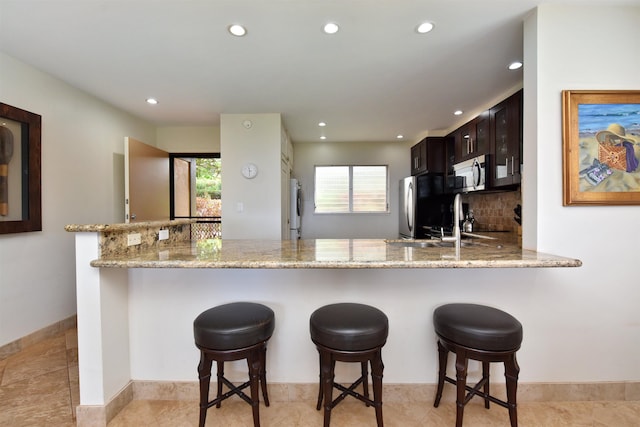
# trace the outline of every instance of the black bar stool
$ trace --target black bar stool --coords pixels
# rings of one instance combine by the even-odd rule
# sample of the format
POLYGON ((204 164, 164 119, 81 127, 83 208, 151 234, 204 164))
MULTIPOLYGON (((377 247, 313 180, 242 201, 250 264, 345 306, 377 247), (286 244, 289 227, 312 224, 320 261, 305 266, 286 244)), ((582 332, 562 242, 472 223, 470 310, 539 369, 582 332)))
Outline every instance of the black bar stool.
POLYGON ((438 384, 434 406, 439 406, 445 381, 457 386, 456 409, 456 427, 462 427, 464 407, 473 396, 477 395, 485 399, 485 408, 489 409, 490 401, 508 409, 511 426, 517 427, 517 410, 516 397, 519 368, 516 359, 516 352, 520 347, 523 337, 522 324, 511 315, 498 309, 476 304, 446 304, 435 309, 433 316, 434 329, 438 337, 439 367, 438 384), (489 376, 490 362, 503 362, 505 367, 507 403, 490 395, 489 376), (474 387, 466 386, 468 359, 480 361, 482 365, 482 378, 474 387), (446 375, 448 351, 456 354, 456 381, 446 375))
POLYGON ((215 406, 219 408, 222 401, 236 394, 251 405, 253 410, 254 427, 259 427, 259 384, 261 384, 265 405, 269 407, 266 379, 266 344, 273 332, 275 326, 274 313, 270 308, 260 304, 245 302, 235 302, 208 309, 199 315, 194 322, 195 345, 202 351, 198 368, 200 387, 200 415, 199 426, 204 427, 208 408, 215 406), (247 359, 250 380, 236 387, 224 377, 224 362, 247 359), (217 397, 209 402, 209 391, 212 362, 217 361, 217 397), (251 398, 241 391, 249 386, 251 398), (223 383, 230 389, 227 393, 222 394, 223 383))
POLYGON ((310 335, 318 350, 320 359, 320 380, 317 410, 321 409, 322 402, 324 399, 324 427, 329 427, 331 410, 348 395, 352 396, 375 408, 378 427, 383 427, 382 406, 382 380, 384 367, 381 356, 381 350, 385 343, 388 335, 388 318, 383 312, 376 308, 367 305, 352 303, 337 303, 318 308, 310 317, 310 335), (361 376, 351 386, 347 387, 334 382, 335 361, 348 362, 359 362, 361 366, 361 376), (373 400, 369 398, 368 383, 368 366, 370 362, 373 384, 373 400), (334 387, 343 392, 333 401, 332 392, 334 387), (359 384, 363 384, 363 394, 357 393, 355 389, 359 384))

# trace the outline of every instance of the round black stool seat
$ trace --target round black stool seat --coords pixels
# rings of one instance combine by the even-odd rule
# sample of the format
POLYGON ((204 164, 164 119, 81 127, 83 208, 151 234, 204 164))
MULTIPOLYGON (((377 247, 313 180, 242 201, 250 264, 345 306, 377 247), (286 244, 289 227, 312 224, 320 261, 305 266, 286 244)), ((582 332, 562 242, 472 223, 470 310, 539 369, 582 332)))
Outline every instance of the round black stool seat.
POLYGON ((208 309, 197 316, 193 324, 195 343, 201 354, 198 369, 200 388, 200 414, 199 427, 204 427, 208 409, 213 406, 220 408, 221 402, 232 396, 237 395, 252 406, 254 427, 260 427, 259 412, 259 388, 261 388, 265 406, 269 406, 266 378, 266 356, 267 342, 275 329, 275 316, 273 310, 261 304, 246 302, 233 302, 208 309), (249 381, 236 386, 224 376, 224 362, 246 359, 249 370, 249 381), (217 397, 210 401, 209 394, 212 364, 215 360, 217 367, 217 397), (250 391, 250 397, 241 391, 248 387, 250 391), (223 385, 228 387, 229 391, 223 394, 223 385))
POLYGON ((200 347, 218 350, 230 350, 244 348, 269 339, 274 331, 275 324, 274 313, 270 308, 260 304, 247 302, 234 302, 209 309, 201 313, 194 321, 194 334, 196 344, 200 347))
POLYGON ((384 366, 382 361, 381 350, 385 343, 388 335, 388 318, 383 312, 372 306, 354 303, 338 303, 324 306, 314 311, 310 318, 310 335, 318 350, 320 358, 320 379, 318 399, 316 409, 320 410, 324 400, 324 427, 330 427, 331 409, 349 395, 375 408, 377 427, 383 427, 382 404, 382 381, 384 366), (334 381, 335 361, 361 363, 361 376, 348 388, 334 381), (369 365, 371 366, 371 376, 373 383, 373 399, 370 398, 368 385, 369 365), (333 400, 332 392, 334 387, 343 393, 333 400), (355 390, 362 383, 363 395, 355 390))
POLYGON ((456 427, 462 427, 464 408, 473 396, 484 398, 485 408, 489 409, 491 403, 495 403, 508 409, 511 427, 517 427, 517 383, 520 369, 516 359, 516 352, 520 347, 523 337, 523 328, 518 320, 506 312, 491 307, 475 304, 455 303, 441 306, 435 309, 433 316, 434 329, 438 337, 439 368, 438 382, 434 404, 438 408, 446 381, 456 386, 456 427), (507 395, 506 401, 497 398, 490 393, 490 365, 494 362, 504 363, 507 395), (482 377, 475 386, 467 386, 468 360, 476 360, 482 363, 482 377), (447 376, 447 361, 449 351, 456 355, 456 379, 447 376))
POLYGON ((472 304, 457 303, 444 305, 435 309, 433 316, 434 327, 437 335, 459 345, 479 350, 492 351, 506 351, 519 349, 523 338, 523 331, 521 323, 515 318, 506 312, 487 306, 472 304))
POLYGON ((345 351, 361 351, 379 347, 385 344, 388 334, 388 317, 377 308, 362 304, 352 303, 338 303, 324 306, 318 309, 310 316, 310 334, 313 342, 329 348, 345 351))

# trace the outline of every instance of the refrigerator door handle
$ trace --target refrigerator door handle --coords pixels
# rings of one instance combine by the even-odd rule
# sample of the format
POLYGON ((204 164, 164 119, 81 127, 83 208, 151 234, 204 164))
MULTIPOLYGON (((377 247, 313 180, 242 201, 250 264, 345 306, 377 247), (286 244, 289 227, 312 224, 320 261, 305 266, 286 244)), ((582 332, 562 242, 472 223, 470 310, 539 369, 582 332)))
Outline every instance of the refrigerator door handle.
POLYGON ((414 213, 413 198, 413 193, 414 189, 413 187, 413 183, 410 183, 408 187, 406 205, 407 206, 406 213, 407 222, 408 228, 411 234, 413 234, 413 229, 414 225, 413 222, 414 218, 413 217, 414 213))

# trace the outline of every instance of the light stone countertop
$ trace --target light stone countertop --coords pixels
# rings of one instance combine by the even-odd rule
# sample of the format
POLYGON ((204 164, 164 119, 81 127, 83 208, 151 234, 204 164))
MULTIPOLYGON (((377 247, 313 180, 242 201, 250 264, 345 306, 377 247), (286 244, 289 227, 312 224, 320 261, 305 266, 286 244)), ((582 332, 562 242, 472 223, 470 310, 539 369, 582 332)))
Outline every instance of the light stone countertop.
POLYGON ((91 266, 103 268, 229 268, 252 269, 311 269, 413 268, 529 268, 552 267, 578 267, 583 264, 580 260, 521 249, 506 232, 501 239, 494 240, 472 239, 473 246, 462 247, 457 259, 454 247, 411 247, 400 244, 395 240, 373 239, 321 239, 297 240, 224 240, 216 239, 178 242, 159 248, 149 248, 138 253, 105 255, 91 262, 91 266))
POLYGON ((65 231, 70 232, 128 232, 135 231, 139 229, 145 229, 153 227, 163 227, 179 225, 189 225, 197 221, 193 219, 177 219, 175 220, 168 220, 146 221, 127 223, 99 224, 69 224, 64 227, 65 231))

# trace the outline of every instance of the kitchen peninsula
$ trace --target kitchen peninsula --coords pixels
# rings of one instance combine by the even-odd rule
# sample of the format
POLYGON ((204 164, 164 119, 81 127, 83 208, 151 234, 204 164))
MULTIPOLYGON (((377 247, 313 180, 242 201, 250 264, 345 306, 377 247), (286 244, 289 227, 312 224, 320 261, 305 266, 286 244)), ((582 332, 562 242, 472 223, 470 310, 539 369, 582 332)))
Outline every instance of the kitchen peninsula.
MULTIPOLYGON (((474 241, 462 248, 458 258, 452 247, 421 247, 380 239, 330 239, 289 241, 214 240, 190 241, 190 221, 143 223, 103 225, 68 225, 65 230, 76 233, 76 255, 80 389, 79 425, 104 425, 138 393, 150 398, 197 398, 197 366, 199 354, 193 342, 192 321, 199 313, 215 305, 240 300, 261 302, 271 307, 276 315, 276 329, 270 342, 267 360, 268 381, 276 396, 288 400, 295 385, 305 384, 315 388, 317 380, 317 355, 308 335, 308 319, 312 311, 324 304, 340 301, 360 302, 378 307, 389 316, 390 333, 384 352, 386 385, 435 384, 437 353, 431 319, 433 309, 443 303, 455 301, 474 301, 513 310, 513 303, 531 290, 501 280, 500 268, 518 269, 523 274, 540 274, 543 281, 545 268, 581 266, 580 260, 520 249, 517 240, 504 233, 496 240, 474 241), (127 235, 139 233, 141 244, 128 246, 127 235), (169 239, 157 241, 160 229, 168 231, 169 239)), ((231 380, 246 376, 245 367, 239 364, 236 371, 229 369, 231 380)))

